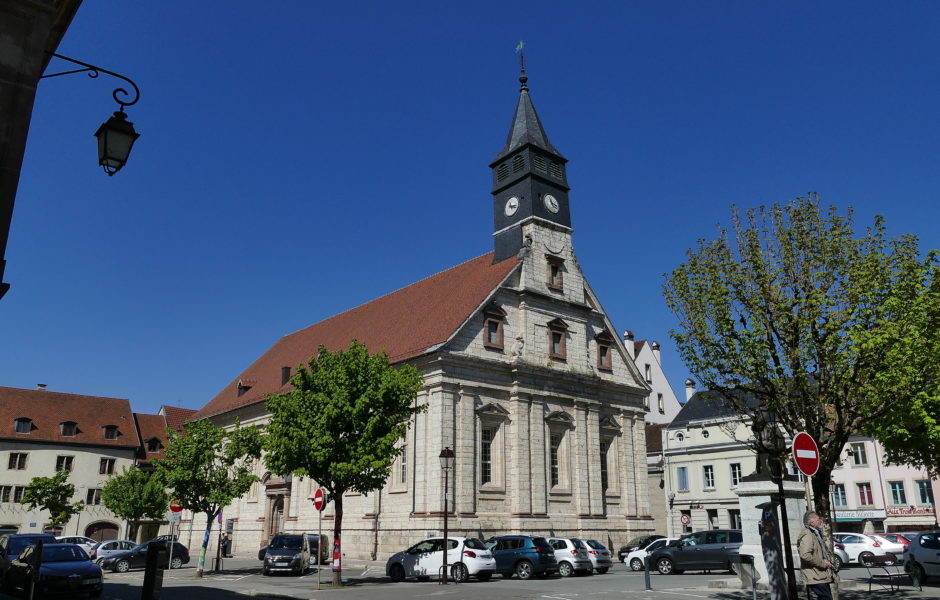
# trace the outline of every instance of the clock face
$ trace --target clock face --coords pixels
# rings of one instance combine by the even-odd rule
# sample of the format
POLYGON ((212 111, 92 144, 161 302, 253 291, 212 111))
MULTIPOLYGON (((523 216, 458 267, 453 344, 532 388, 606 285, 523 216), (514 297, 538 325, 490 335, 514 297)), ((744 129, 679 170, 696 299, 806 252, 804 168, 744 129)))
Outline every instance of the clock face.
POLYGON ((544 202, 545 206, 550 212, 554 213, 558 213, 560 208, 559 202, 554 196, 550 194, 546 194, 544 197, 544 202))
POLYGON ((520 202, 518 197, 512 196, 506 203, 504 211, 506 216, 513 216, 517 211, 519 207, 520 202))

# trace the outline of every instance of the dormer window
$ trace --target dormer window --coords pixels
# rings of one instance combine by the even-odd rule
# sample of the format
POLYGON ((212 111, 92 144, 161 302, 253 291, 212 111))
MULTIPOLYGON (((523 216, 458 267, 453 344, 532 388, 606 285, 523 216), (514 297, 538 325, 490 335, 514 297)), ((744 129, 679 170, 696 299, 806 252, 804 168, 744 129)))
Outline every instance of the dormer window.
POLYGON ((562 258, 552 255, 546 255, 547 264, 546 283, 549 288, 556 291, 563 291, 563 279, 564 261, 562 258))
POLYGON ((557 318, 547 323, 549 350, 549 356, 555 359, 566 360, 566 340, 568 325, 563 321, 557 318))
POLYGON ((22 417, 15 420, 15 432, 18 434, 30 434, 32 430, 32 421, 28 418, 22 417))
POLYGON ((252 388, 253 382, 249 380, 244 380, 240 379, 237 383, 237 394, 239 397, 245 394, 249 390, 252 388))
POLYGON ((147 453, 156 453, 160 452, 162 445, 158 438, 154 437, 155 438, 150 438, 147 442, 147 453))
POLYGON ((597 369, 609 371, 612 370, 612 349, 613 337, 606 329, 595 336, 595 340, 597 349, 597 369))
POLYGON ((103 436, 105 440, 116 440, 118 437, 118 427, 114 425, 110 425, 103 427, 103 436))
POLYGON ((506 314, 497 304, 490 304, 484 311, 484 329, 483 334, 484 338, 483 343, 486 348, 500 351, 504 349, 504 337, 503 324, 506 314))
POLYGON ((69 421, 60 424, 60 435, 64 437, 72 437, 76 436, 77 432, 77 423, 69 421))

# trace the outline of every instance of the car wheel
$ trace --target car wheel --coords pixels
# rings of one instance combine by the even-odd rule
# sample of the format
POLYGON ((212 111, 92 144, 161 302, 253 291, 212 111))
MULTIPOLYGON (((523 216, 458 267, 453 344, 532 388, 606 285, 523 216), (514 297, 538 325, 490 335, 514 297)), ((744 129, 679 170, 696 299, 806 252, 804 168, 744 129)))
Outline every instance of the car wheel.
POLYGON ((869 552, 863 552, 859 554, 858 560, 861 565, 867 567, 871 567, 874 563, 874 557, 873 553, 869 552))
POLYGON ((405 577, 405 572, 401 564, 395 564, 390 567, 389 571, 389 575, 393 582, 400 582, 404 581, 405 577))
POLYGON ((469 572, 466 566, 462 563, 457 563, 453 565, 451 572, 451 576, 452 580, 456 583, 463 583, 469 579, 469 572))
POLYGON ((842 569, 842 562, 841 558, 837 555, 833 555, 831 562, 833 566, 833 570, 837 572, 842 569))
POLYGON ((886 553, 884 564, 887 566, 891 566, 897 563, 897 557, 892 553, 886 553))
POLYGON ((516 564, 515 573, 520 579, 525 580, 531 579, 534 574, 534 569, 532 563, 526 560, 523 560, 516 564))
POLYGON ((492 576, 492 573, 487 572, 485 573, 479 573, 477 576, 478 580, 482 582, 485 582, 490 580, 492 576))
POLYGON ((175 557, 171 560, 170 567, 172 569, 177 569, 181 568, 183 563, 181 558, 179 557, 175 557))
POLYGON ((117 572, 125 573, 129 570, 130 566, 129 562, 126 560, 118 560, 113 569, 117 572))
POLYGON ((729 562, 728 570, 732 575, 736 575, 738 574, 738 570, 736 564, 733 562, 729 562))
POLYGON ((630 562, 629 566, 630 566, 631 570, 636 571, 642 571, 644 567, 642 559, 637 558, 633 558, 630 562))
POLYGON ((262 571, 262 575, 265 576, 269 576, 270 574, 270 572, 268 568, 267 567, 263 567, 262 571))
POLYGON ((562 577, 568 577, 573 576, 574 570, 571 564, 565 561, 559 563, 558 568, 559 575, 562 577))
POLYGON ((660 574, 664 575, 668 575, 674 572, 674 567, 673 562, 667 558, 662 558, 657 561, 657 569, 660 574))
POLYGON ((609 568, 608 567, 605 567, 601 568, 597 568, 596 570, 598 574, 605 574, 608 572, 609 568))

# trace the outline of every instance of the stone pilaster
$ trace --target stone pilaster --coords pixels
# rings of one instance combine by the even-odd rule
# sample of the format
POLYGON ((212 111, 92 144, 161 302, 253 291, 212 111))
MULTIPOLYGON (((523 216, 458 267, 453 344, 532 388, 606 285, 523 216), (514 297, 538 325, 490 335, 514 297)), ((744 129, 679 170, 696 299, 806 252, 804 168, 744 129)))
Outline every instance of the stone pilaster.
POLYGON ((455 408, 456 424, 456 438, 454 447, 456 455, 454 479, 455 481, 454 510, 457 515, 469 515, 476 512, 476 472, 478 461, 478 452, 476 440, 478 435, 475 411, 475 397, 465 391, 459 391, 455 408))
POLYGON ((588 408, 586 404, 576 402, 575 411, 575 428, 567 433, 573 437, 569 446, 574 455, 570 462, 574 469, 570 480, 571 490, 574 497, 576 514, 580 516, 588 516, 592 514, 591 507, 591 496, 600 486, 594 484, 594 469, 592 469, 592 455, 590 451, 590 442, 588 408))
MULTIPOLYGON (((636 423, 632 414, 623 412, 622 417, 623 434, 620 439, 621 445, 621 458, 619 462, 622 481, 622 505, 623 514, 628 517, 637 517, 637 495, 635 469, 635 464, 637 451, 636 446, 636 423)), ((642 453, 644 461, 644 473, 645 471, 645 448, 642 453)))
POLYGON ((545 421, 545 403, 544 398, 532 398, 529 415, 530 421, 530 438, 528 442, 530 449, 530 480, 532 503, 532 513, 538 515, 547 515, 549 511, 549 488, 547 459, 548 461, 547 429, 545 421))
POLYGON ((647 473, 647 460, 645 434, 645 422, 634 415, 632 419, 634 430, 635 449, 634 456, 634 463, 631 470, 635 481, 634 489, 636 490, 636 510, 638 516, 646 516, 651 514, 649 498, 649 489, 647 473))
POLYGON ((509 430, 511 442, 511 459, 506 483, 507 491, 511 490, 512 504, 511 512, 515 516, 526 516, 532 514, 532 481, 533 477, 531 459, 534 454, 531 444, 531 405, 528 399, 520 396, 518 388, 515 384, 510 393, 510 425, 509 430))

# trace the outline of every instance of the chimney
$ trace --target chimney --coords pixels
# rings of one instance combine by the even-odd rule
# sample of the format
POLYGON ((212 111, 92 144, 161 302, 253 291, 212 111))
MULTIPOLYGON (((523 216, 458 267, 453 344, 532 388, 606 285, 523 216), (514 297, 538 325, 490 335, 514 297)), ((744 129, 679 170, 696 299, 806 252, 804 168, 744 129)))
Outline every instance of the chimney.
POLYGON ((696 392, 696 385, 694 381, 690 378, 685 380, 686 402, 688 402, 696 392))
POLYGON ((652 341, 651 346, 652 351, 657 363, 661 366, 662 364, 661 362, 660 345, 658 341, 652 341))
POLYGON ((40 383, 38 384, 37 385, 37 390, 41 391, 45 391, 48 384, 40 383))
POLYGON ((631 360, 635 360, 635 352, 634 335, 631 330, 626 330, 623 335, 624 343, 626 349, 629 357, 631 360))

